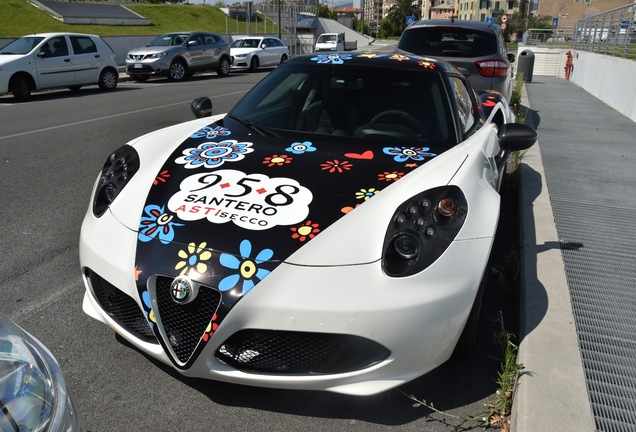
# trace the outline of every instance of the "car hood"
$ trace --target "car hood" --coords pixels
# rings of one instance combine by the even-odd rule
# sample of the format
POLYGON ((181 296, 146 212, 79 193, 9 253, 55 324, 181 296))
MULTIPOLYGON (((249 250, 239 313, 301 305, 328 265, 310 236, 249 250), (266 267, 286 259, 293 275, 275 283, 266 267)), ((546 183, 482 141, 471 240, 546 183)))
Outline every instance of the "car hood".
MULTIPOLYGON (((267 267, 263 271, 270 272, 283 261, 294 265, 352 265, 380 260, 385 233, 396 207, 419 192, 448 182, 461 166, 465 157, 438 157, 441 149, 422 147, 403 147, 380 142, 363 146, 342 139, 335 143, 327 136, 311 141, 265 137, 231 131, 215 124, 206 124, 198 120, 149 134, 132 143, 140 155, 141 167, 111 206, 111 215, 137 234, 136 267, 146 274, 178 274, 203 273, 219 282, 239 270, 236 266, 246 261, 267 267), (167 142, 177 142, 177 146, 167 147, 167 142)), ((457 153, 456 148, 446 152, 457 153)))
POLYGON ((231 55, 248 54, 254 52, 263 50, 260 48, 256 48, 250 47, 252 48, 232 48, 230 49, 231 53, 231 55))
POLYGON ((180 48, 177 46, 152 46, 148 47, 143 47, 135 48, 129 51, 128 55, 146 55, 159 53, 171 51, 180 48))
POLYGON ((0 54, 0 66, 2 66, 6 64, 10 64, 10 63, 23 58, 27 55, 24 54, 0 54))

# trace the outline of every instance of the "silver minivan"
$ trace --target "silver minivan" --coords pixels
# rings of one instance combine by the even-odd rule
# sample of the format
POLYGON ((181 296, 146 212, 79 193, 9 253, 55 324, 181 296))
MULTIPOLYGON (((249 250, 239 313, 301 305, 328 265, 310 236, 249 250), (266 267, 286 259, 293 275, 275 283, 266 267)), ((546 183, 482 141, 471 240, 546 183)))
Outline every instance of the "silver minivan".
POLYGON ((492 23, 473 21, 449 20, 420 20, 408 26, 404 31, 398 43, 398 50, 408 53, 442 59, 456 66, 469 80, 475 91, 494 90, 502 94, 509 102, 512 92, 512 84, 513 72, 511 65, 515 60, 514 54, 507 52, 506 46, 500 26, 492 23))
POLYGON ((128 52, 126 60, 126 73, 137 81, 144 81, 153 76, 164 76, 173 81, 180 81, 191 76, 196 72, 215 70, 219 76, 223 77, 229 74, 231 63, 230 49, 228 44, 220 35, 204 32, 175 32, 164 34, 156 38, 144 47, 132 49, 128 52))

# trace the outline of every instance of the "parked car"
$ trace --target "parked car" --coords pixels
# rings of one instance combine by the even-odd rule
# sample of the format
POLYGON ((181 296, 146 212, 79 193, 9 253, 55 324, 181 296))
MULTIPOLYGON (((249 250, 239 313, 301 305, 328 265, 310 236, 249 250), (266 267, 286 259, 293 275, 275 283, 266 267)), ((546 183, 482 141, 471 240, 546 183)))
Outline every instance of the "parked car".
POLYGON ((280 39, 272 37, 250 37, 235 40, 230 46, 230 50, 232 59, 232 69, 242 69, 249 68, 250 72, 254 72, 260 67, 266 67, 277 66, 285 61, 289 58, 289 49, 280 39))
POLYGON ((514 54, 508 53, 502 32, 501 27, 493 23, 471 21, 449 20, 420 20, 407 27, 401 36, 397 46, 400 51, 423 56, 439 58, 450 62, 468 77, 475 91, 492 90, 502 93, 509 102, 512 93, 512 85, 513 71, 510 64, 516 60, 514 54))
POLYGON ((15 323, 0 314, 0 407, 0 430, 8 432, 19 431, 73 432, 86 430, 70 392, 59 364, 47 348, 38 340, 15 323))
POLYGON ((42 33, 25 36, 15 40, 0 50, 0 94, 12 93, 16 100, 21 101, 28 99, 33 91, 53 88, 66 87, 72 90, 77 90, 85 85, 96 84, 103 90, 112 90, 116 88, 119 77, 113 51, 103 39, 96 35, 73 33, 42 33))
POLYGON ((153 76, 164 76, 173 81, 180 81, 192 76, 196 72, 215 70, 220 77, 224 77, 229 74, 231 63, 230 50, 229 46, 221 36, 211 33, 190 31, 192 32, 182 32, 166 33, 152 40, 147 46, 130 50, 126 58, 126 73, 136 81, 144 81, 153 76))
POLYGON ((213 115, 210 98, 198 98, 191 105, 198 118, 139 138, 111 152, 96 180, 80 235, 80 268, 86 290, 82 308, 90 316, 110 326, 137 349, 189 376, 266 387, 328 391, 354 395, 372 395, 392 388, 432 370, 455 354, 469 353, 475 343, 489 257, 498 224, 502 175, 510 152, 530 147, 536 141, 536 131, 517 123, 503 95, 492 92, 477 98, 465 76, 444 61, 408 55, 354 52, 294 56, 266 76, 226 114, 213 115))

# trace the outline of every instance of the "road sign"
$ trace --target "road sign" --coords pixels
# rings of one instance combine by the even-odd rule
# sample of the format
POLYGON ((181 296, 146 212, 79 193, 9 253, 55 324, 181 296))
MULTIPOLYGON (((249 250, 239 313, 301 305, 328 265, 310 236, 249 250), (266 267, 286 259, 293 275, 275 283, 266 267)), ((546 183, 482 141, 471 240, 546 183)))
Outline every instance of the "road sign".
POLYGON ((554 19, 553 17, 552 24, 552 28, 557 28, 558 26, 558 19, 556 16, 554 19))
POLYGON ((504 30, 506 29, 507 25, 506 23, 502 23, 501 25, 501 29, 504 30))
POLYGON ((508 19, 507 15, 503 15, 501 18, 502 23, 506 23, 508 19))
POLYGON ((488 17, 487 19, 486 17, 486 22, 489 23, 494 23, 494 21, 495 21, 493 17, 488 17))
POLYGON ((406 18, 406 22, 407 26, 414 23, 415 21, 415 17, 413 16, 407 16, 406 18))

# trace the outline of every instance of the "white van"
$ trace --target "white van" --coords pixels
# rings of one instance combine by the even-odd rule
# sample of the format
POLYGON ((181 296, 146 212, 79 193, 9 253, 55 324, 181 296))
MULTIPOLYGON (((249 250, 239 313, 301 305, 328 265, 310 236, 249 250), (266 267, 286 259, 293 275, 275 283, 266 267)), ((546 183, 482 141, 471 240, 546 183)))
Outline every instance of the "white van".
POLYGON ((344 33, 322 33, 318 38, 316 42, 315 48, 315 52, 328 51, 345 51, 344 40, 344 33))

